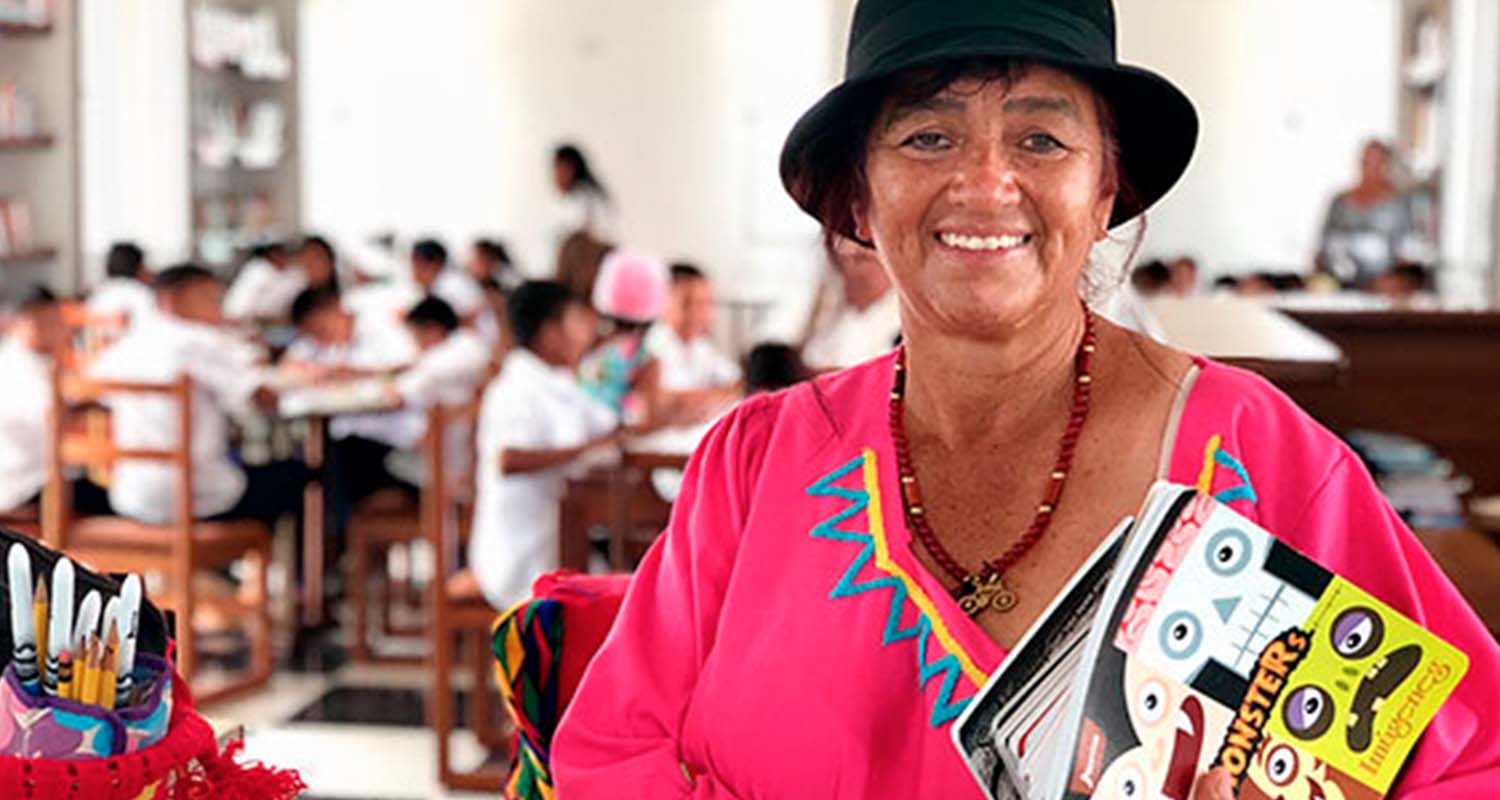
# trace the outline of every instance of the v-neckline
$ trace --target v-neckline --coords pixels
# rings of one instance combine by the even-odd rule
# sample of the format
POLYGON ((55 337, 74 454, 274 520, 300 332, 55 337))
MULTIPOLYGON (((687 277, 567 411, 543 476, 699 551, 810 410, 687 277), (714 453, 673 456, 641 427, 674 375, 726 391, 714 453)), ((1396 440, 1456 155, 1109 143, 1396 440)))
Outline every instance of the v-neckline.
MULTIPOLYGON (((965 655, 991 677, 1011 652, 991 638, 980 623, 962 610, 948 588, 913 551, 914 538, 907 522, 900 487, 891 422, 888 414, 880 414, 880 444, 873 449, 876 456, 876 473, 880 488, 880 505, 890 556, 919 586, 941 618, 931 621, 935 626, 941 624, 965 651, 965 655)), ((1157 479, 1166 481, 1181 428, 1197 382, 1208 362, 1196 354, 1178 390, 1163 436, 1157 479)), ((887 387, 894 380, 895 358, 890 358, 881 374, 887 387)))

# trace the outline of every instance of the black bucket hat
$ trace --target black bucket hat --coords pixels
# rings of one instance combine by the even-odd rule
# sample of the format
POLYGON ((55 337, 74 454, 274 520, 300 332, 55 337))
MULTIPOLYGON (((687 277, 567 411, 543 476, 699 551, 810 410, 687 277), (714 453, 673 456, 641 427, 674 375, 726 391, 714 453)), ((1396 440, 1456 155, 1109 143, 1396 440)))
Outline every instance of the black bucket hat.
POLYGON ((832 176, 818 174, 821 164, 842 161, 826 154, 863 146, 852 140, 848 118, 865 104, 880 100, 874 93, 885 79, 914 68, 973 58, 1012 58, 1055 65, 1079 75, 1107 100, 1115 117, 1122 175, 1133 193, 1117 197, 1110 221, 1111 228, 1136 217, 1164 195, 1185 171, 1197 142, 1198 118, 1191 101, 1167 79, 1143 69, 1118 63, 1113 0, 860 0, 855 10, 843 81, 803 115, 793 128, 781 152, 780 171, 785 188, 805 211, 817 218, 819 212, 810 203, 813 188, 832 176))

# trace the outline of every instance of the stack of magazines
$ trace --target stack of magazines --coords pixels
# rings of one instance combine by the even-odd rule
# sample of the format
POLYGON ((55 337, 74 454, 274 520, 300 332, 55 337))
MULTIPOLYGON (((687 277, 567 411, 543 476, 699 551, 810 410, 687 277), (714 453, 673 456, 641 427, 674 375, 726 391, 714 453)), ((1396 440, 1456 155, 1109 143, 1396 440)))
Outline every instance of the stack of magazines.
POLYGON ((1216 766, 1228 769, 1240 798, 1308 797, 1371 800, 1385 796, 1421 734, 1467 670, 1466 656, 1345 580, 1313 562, 1227 507, 1187 487, 1163 483, 1155 485, 1139 513, 1112 532, 1020 642, 953 727, 954 743, 992 800, 1080 800, 1084 798, 1189 798, 1195 777, 1216 766))

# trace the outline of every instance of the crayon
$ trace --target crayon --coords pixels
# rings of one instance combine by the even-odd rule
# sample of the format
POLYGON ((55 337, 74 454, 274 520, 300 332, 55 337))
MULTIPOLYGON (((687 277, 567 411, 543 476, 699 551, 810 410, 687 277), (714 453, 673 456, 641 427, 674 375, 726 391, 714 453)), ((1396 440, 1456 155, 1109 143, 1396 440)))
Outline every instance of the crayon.
POLYGON ((35 621, 32 611, 33 602, 30 557, 24 545, 17 543, 11 546, 7 559, 8 565, 9 610, 13 644, 12 658, 18 678, 23 685, 33 690, 38 689, 37 655, 35 621))
POLYGON ((100 629, 100 617, 102 605, 102 597, 97 590, 91 590, 79 608, 76 621, 70 639, 69 649, 76 653, 81 645, 83 638, 88 634, 93 633, 100 629))
POLYGON ((140 576, 132 574, 126 577, 122 586, 118 611, 116 616, 119 623, 120 645, 117 666, 117 692, 119 697, 132 697, 134 667, 138 642, 140 610, 142 599, 142 589, 140 576))
POLYGON ((48 673, 42 677, 46 696, 56 696, 58 659, 62 650, 68 648, 73 631, 74 577, 74 568, 69 558, 61 557, 55 564, 52 575, 50 620, 48 636, 47 662, 48 673))

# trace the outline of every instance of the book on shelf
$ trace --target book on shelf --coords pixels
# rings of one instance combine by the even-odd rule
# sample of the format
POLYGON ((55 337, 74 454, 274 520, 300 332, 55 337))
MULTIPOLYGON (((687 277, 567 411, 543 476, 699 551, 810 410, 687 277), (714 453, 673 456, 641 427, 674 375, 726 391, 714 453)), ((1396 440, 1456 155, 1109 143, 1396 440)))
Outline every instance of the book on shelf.
POLYGON ((1223 504, 1184 485, 1157 483, 1135 518, 1121 522, 1036 622, 952 727, 954 744, 992 800, 1189 797, 1196 776, 1216 766, 1229 770, 1239 798, 1278 798, 1295 784, 1299 796, 1376 800, 1387 793, 1421 734, 1468 669, 1466 656, 1348 581, 1309 559, 1223 504))
POLYGON ((37 135, 37 112, 35 99, 30 93, 20 89, 15 82, 0 79, 0 140, 29 138, 37 135))
POLYGON ((0 0, 0 24, 42 27, 49 25, 52 19, 52 0, 0 0))
POLYGON ((10 255, 30 252, 34 249, 33 230, 29 206, 23 201, 0 197, 0 255, 10 255))

